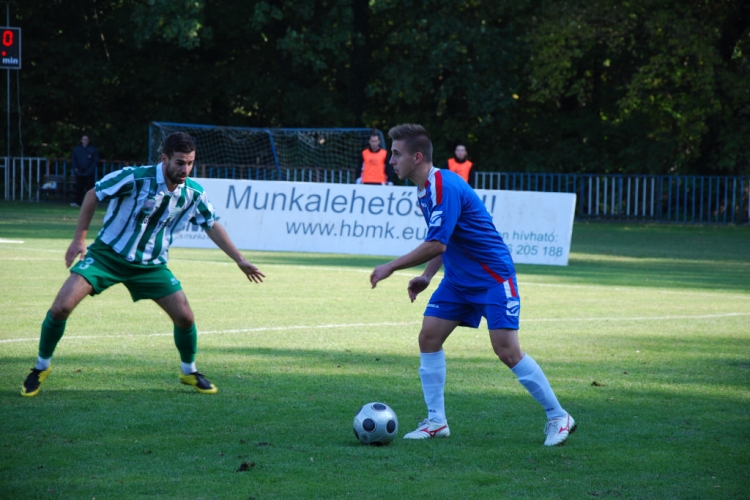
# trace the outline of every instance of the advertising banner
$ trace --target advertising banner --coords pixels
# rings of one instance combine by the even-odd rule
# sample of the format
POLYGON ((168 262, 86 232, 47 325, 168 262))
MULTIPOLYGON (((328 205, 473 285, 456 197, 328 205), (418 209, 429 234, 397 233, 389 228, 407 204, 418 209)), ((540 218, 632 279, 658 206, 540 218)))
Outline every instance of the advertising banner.
MULTIPOLYGON (((417 187, 412 187, 216 179, 197 178, 208 194, 220 221, 238 248, 244 250, 306 252, 396 256, 409 252, 423 241, 427 232, 425 221, 416 203, 417 187)), ((565 193, 477 190, 511 252, 516 263, 567 265, 570 247, 576 194, 565 193)), ((189 226, 172 244, 177 247, 216 248, 200 227, 189 226)))

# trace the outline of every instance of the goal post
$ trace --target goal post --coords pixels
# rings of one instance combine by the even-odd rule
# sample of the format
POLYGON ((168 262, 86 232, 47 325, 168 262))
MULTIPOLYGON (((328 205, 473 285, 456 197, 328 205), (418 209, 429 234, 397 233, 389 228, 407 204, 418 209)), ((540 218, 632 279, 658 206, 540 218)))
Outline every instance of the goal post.
MULTIPOLYGON (((237 169, 241 171, 253 171, 253 177, 269 180, 289 180, 289 169, 317 169, 334 170, 355 169, 361 162, 361 151, 367 147, 371 133, 379 135, 382 147, 386 146, 382 131, 369 128, 252 128, 161 122, 151 122, 149 129, 149 162, 156 163, 160 160, 162 140, 173 132, 185 132, 192 136, 196 144, 196 169, 198 174, 209 169, 237 169)), ((251 178, 250 174, 238 177, 251 178)))

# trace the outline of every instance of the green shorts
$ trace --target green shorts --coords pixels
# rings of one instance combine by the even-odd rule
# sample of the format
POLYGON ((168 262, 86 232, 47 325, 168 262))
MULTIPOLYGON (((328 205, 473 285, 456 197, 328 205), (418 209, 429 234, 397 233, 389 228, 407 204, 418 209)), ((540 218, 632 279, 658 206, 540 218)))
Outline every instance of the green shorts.
POLYGON ((105 244, 97 240, 88 249, 86 256, 71 268, 71 272, 81 275, 91 284, 94 290, 91 295, 97 295, 115 284, 122 283, 127 287, 134 302, 143 299, 157 299, 182 290, 180 283, 165 265, 148 266, 130 263, 105 244))

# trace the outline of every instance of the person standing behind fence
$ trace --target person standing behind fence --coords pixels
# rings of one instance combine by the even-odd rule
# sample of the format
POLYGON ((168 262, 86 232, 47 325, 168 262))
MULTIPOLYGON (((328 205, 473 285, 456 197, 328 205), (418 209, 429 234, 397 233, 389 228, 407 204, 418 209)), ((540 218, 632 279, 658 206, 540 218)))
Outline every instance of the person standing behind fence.
POLYGON ((81 144, 76 146, 73 150, 72 157, 72 165, 75 178, 75 196, 71 206, 78 207, 82 204, 85 194, 94 187, 95 175, 99 160, 99 154, 97 148, 91 144, 88 136, 84 135, 81 139, 81 144))
POLYGON ((472 162, 468 160, 468 155, 466 147, 463 143, 458 143, 454 151, 454 157, 447 161, 447 168, 451 171, 458 174, 460 176, 473 188, 475 187, 475 176, 472 162))
POLYGON ((394 172, 392 167, 388 161, 388 152, 381 147, 380 135, 373 129, 369 139, 368 147, 363 150, 361 154, 361 163, 357 170, 357 183, 379 185, 393 185, 394 176, 394 172))

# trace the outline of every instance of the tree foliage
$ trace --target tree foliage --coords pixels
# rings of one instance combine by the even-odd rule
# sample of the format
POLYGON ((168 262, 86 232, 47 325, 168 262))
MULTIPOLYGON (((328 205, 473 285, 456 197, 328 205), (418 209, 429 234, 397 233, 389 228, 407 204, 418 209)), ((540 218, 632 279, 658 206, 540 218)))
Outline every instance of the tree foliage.
MULTIPOLYGON (((580 159, 579 169, 586 171, 596 167, 585 162, 598 163, 608 171, 664 173, 714 172, 727 169, 728 164, 712 160, 705 147, 713 134, 721 134, 720 129, 737 119, 750 119, 747 112, 750 77, 747 56, 732 60, 732 56, 750 51, 748 7, 740 2, 679 2, 648 0, 625 2, 613 0, 579 1, 551 3, 540 13, 536 27, 527 36, 532 55, 526 68, 529 99, 544 117, 553 116, 555 126, 543 136, 553 150, 562 149, 580 159), (744 26, 729 40, 722 40, 727 31, 726 23, 738 18, 744 26), (744 90, 730 98, 726 92, 729 83, 744 86, 744 90), (587 157, 583 149, 592 149, 604 157, 587 157), (732 51, 722 53, 721 43, 730 43, 732 51)), ((716 143, 710 148, 713 152, 724 145, 716 143)))
POLYGON ((517 171, 735 174, 750 173, 750 155, 746 146, 750 131, 750 4, 741 0, 682 2, 674 0, 423 0, 15 0, 10 3, 11 24, 23 29, 23 69, 12 74, 11 114, 21 127, 12 127, 12 153, 25 155, 66 156, 83 132, 90 134, 105 158, 135 160, 145 159, 147 130, 151 120, 257 127, 389 127, 401 122, 422 122, 432 133, 438 163, 450 155, 456 141, 464 141, 479 169, 517 171))

